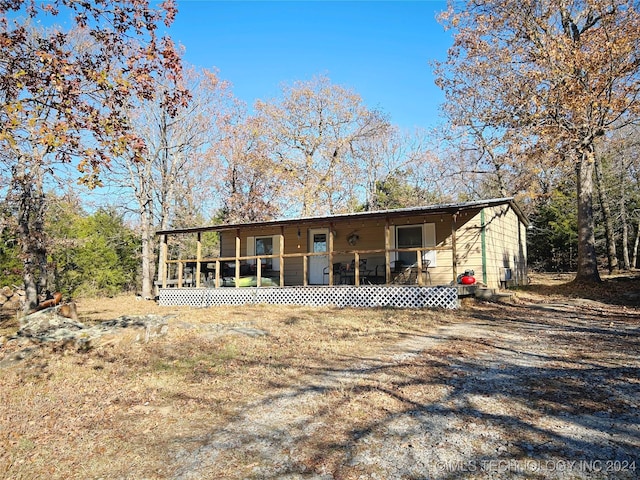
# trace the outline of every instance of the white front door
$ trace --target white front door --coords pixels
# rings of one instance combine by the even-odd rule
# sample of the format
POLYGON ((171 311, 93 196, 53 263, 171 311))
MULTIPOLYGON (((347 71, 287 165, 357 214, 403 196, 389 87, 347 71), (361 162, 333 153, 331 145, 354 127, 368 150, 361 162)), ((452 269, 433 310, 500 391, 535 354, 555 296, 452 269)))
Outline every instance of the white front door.
MULTIPOLYGON (((328 275, 324 274, 328 271, 328 255, 309 256, 308 269, 308 274, 309 276, 308 283, 312 285, 320 285, 328 283, 328 275)), ((329 237, 329 229, 309 229, 309 253, 328 253, 329 237)))

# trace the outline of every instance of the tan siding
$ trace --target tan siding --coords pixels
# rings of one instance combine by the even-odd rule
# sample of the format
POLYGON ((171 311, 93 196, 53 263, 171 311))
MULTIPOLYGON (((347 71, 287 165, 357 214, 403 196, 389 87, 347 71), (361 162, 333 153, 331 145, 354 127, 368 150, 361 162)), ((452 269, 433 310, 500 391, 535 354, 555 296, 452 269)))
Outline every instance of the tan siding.
MULTIPOLYGON (((487 285, 495 288, 500 286, 500 267, 511 267, 516 283, 521 284, 526 283, 526 229, 512 209, 507 205, 485 209, 485 249, 487 285)), ((382 250, 378 253, 363 253, 360 258, 367 258, 370 269, 384 264, 384 222, 377 220, 359 222, 347 221, 337 221, 333 224, 334 236, 334 262, 349 262, 354 259, 353 250, 382 250), (347 238, 353 234, 358 235, 356 245, 349 245, 347 238)), ((474 270, 476 279, 482 281, 483 275, 481 211, 466 211, 456 218, 456 253, 457 273, 461 274, 466 270, 474 270)), ((430 223, 436 224, 436 267, 429 270, 432 284, 446 284, 454 281, 451 232, 452 222, 449 216, 434 215, 410 217, 398 222, 391 222, 391 226, 430 223)), ((329 228, 329 224, 306 225, 284 229, 284 254, 304 253, 308 251, 308 233, 310 228, 329 228)), ((304 283, 302 258, 284 258, 285 285, 299 285, 304 283)), ((247 254, 247 237, 280 235, 280 228, 244 229, 241 233, 241 257, 247 254)), ((221 256, 232 258, 235 254, 235 234, 226 231, 221 237, 221 256)))
POLYGON ((470 212, 465 216, 461 216, 458 220, 458 227, 456 235, 456 247, 457 271, 458 275, 462 274, 466 270, 473 270, 478 281, 482 281, 482 240, 481 215, 479 210, 474 212, 470 212))
POLYGON ((485 209, 486 234, 487 281, 490 286, 496 287, 500 286, 501 268, 511 268, 513 276, 513 281, 519 284, 526 283, 526 273, 525 269, 526 261, 526 232, 514 211, 506 205, 485 209))
MULTIPOLYGON (((289 227, 284 229, 284 248, 282 252, 284 254, 302 253, 307 251, 307 230, 303 228, 299 228, 300 236, 298 239, 298 227, 289 227)), ((285 275, 284 279, 285 285, 301 285, 304 283, 303 274, 303 258, 284 258, 284 271, 285 275)))
MULTIPOLYGON (((484 209, 485 239, 486 282, 489 287, 496 288, 500 287, 500 280, 501 268, 511 268, 514 276, 514 281, 520 284, 526 283, 526 229, 514 211, 507 204, 495 207, 484 209)), ((468 269, 474 270, 477 281, 483 281, 482 236, 482 214, 480 210, 472 214, 471 218, 460 226, 457 232, 457 250, 458 272, 462 273, 468 269)))
POLYGON ((235 255, 235 236, 230 232, 223 232, 220 236, 220 245, 221 257, 230 257, 235 255))

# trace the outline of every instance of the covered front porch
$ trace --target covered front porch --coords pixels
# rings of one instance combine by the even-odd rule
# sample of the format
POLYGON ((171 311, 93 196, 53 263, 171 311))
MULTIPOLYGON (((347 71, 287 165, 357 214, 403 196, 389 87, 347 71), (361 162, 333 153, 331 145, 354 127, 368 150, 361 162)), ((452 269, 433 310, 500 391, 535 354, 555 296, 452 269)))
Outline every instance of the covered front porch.
POLYGON ((157 285, 159 301, 183 304, 230 304, 253 302, 269 303, 328 304, 351 306, 436 306, 448 308, 457 303, 457 289, 461 276, 466 272, 478 272, 477 281, 485 284, 489 281, 498 284, 500 274, 506 279, 513 265, 521 272, 523 253, 520 221, 510 198, 488 201, 294 219, 160 231, 161 243, 157 285), (493 237, 487 234, 489 227, 498 234, 493 237), (402 297, 413 298, 406 302, 402 297))
MULTIPOLYGON (((165 270, 168 274, 159 285, 158 298, 161 305, 213 306, 218 305, 269 304, 322 306, 331 305, 341 307, 458 308, 458 289, 454 286, 433 284, 430 269, 431 260, 425 255, 438 247, 364 250, 333 250, 331 230, 326 234, 310 231, 312 245, 308 253, 285 253, 286 235, 282 232, 279 239, 280 252, 276 254, 238 255, 227 257, 208 257, 165 260, 165 270), (286 278, 302 278, 301 285, 287 283, 286 278), (405 254, 404 260, 397 258, 399 253, 405 254), (408 263, 406 258, 414 258, 414 262, 408 263)), ((242 237, 236 231, 235 245, 242 245, 242 237)), ((202 252, 199 234, 197 251, 202 252)), ((452 248, 440 247, 441 252, 452 248)), ((165 243, 162 250, 168 250, 165 243)))
MULTIPOLYGON (((226 257, 209 257, 163 260, 165 274, 156 283, 157 287, 196 288, 297 286, 324 285, 432 285, 430 268, 431 260, 425 257, 426 252, 433 252, 438 247, 370 250, 334 251, 329 247, 328 251, 250 255, 237 255, 226 257), (391 260, 391 256, 399 253, 408 254, 415 260, 408 263, 407 258, 391 260), (286 277, 301 278, 301 282, 287 282, 286 277), (274 269, 274 260, 277 260, 278 269, 274 269)), ((315 248, 324 241, 315 233, 315 248)), ((280 245, 284 247, 285 237, 280 235, 280 245)), ((166 243, 163 243, 163 251, 167 250, 166 243)), ((439 250, 452 250, 449 248, 439 248, 439 250)))
POLYGON ((157 232, 161 237, 159 273, 156 285, 161 288, 201 288, 336 285, 419 285, 448 284, 455 280, 458 273, 455 249, 455 218, 441 215, 432 219, 424 216, 400 216, 395 211, 392 217, 371 214, 349 215, 236 225, 207 227, 157 232), (218 244, 217 251, 208 254, 204 253, 203 234, 217 234, 218 244), (195 238, 195 242, 180 241, 181 237, 195 238))

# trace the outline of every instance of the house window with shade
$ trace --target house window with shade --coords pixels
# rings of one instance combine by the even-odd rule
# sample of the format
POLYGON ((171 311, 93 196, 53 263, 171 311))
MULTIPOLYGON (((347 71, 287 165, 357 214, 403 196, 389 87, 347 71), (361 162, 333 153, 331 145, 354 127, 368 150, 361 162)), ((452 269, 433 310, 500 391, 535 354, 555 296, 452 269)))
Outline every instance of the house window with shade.
MULTIPOLYGON (((251 236, 247 238, 247 256, 278 255, 279 251, 279 236, 251 236)), ((270 270, 279 271, 280 267, 278 258, 261 258, 261 268, 264 270, 270 270)), ((255 259, 247 261, 249 263, 255 265, 256 261, 255 259)))
MULTIPOLYGON (((392 238, 392 248, 402 249, 409 248, 423 248, 436 246, 436 232, 435 223, 427 223, 423 224, 395 226, 395 234, 392 238)), ((398 252, 392 256, 392 260, 400 261, 405 265, 415 265, 417 262, 417 256, 416 252, 398 252)), ((431 268, 436 266, 436 250, 427 250, 423 252, 423 262, 428 261, 431 268)))
MULTIPOLYGON (((411 248, 419 248, 423 246, 423 229, 421 224, 416 226, 398 226, 396 232, 396 246, 398 249, 411 248)), ((403 265, 414 265, 417 261, 417 257, 416 252, 398 252, 397 256, 397 260, 401 261, 403 265)))

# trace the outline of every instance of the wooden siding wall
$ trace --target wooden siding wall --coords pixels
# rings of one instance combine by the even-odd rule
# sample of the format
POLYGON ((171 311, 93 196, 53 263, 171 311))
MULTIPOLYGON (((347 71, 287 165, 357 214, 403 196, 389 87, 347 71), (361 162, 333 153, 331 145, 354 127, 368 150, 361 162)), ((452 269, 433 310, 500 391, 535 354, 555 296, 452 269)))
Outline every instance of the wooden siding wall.
POLYGON ((526 228, 517 215, 508 205, 502 205, 481 210, 470 212, 468 216, 459 218, 458 222, 459 226, 456 234, 458 274, 462 273, 466 270, 474 270, 477 281, 483 281, 483 273, 486 278, 487 286, 494 288, 500 288, 501 268, 511 268, 513 276, 513 283, 523 285, 527 283, 527 275, 526 228), (483 243, 484 243, 484 264, 487 271, 483 272, 483 243), (484 220, 484 240, 482 225, 484 220))
POLYGON ((481 232, 480 209, 472 211, 467 211, 463 212, 456 217, 456 272, 458 276, 468 270, 474 270, 476 280, 482 281, 482 249, 481 232))
POLYGON ((459 268, 460 273, 467 269, 475 270, 475 276, 478 281, 483 281, 483 242, 484 244, 484 258, 486 282, 489 287, 496 288, 501 286, 500 279, 504 268, 510 268, 512 272, 512 284, 522 285, 527 283, 526 260, 526 228, 514 211, 507 204, 484 209, 484 215, 479 211, 460 230, 458 234, 459 268), (482 224, 484 216, 484 242, 482 224))
POLYGON ((508 268, 512 270, 512 282, 522 285, 526 283, 526 238, 523 234, 520 221, 514 211, 506 205, 485 209, 487 278, 489 284, 499 286, 501 277, 501 269, 508 268))

